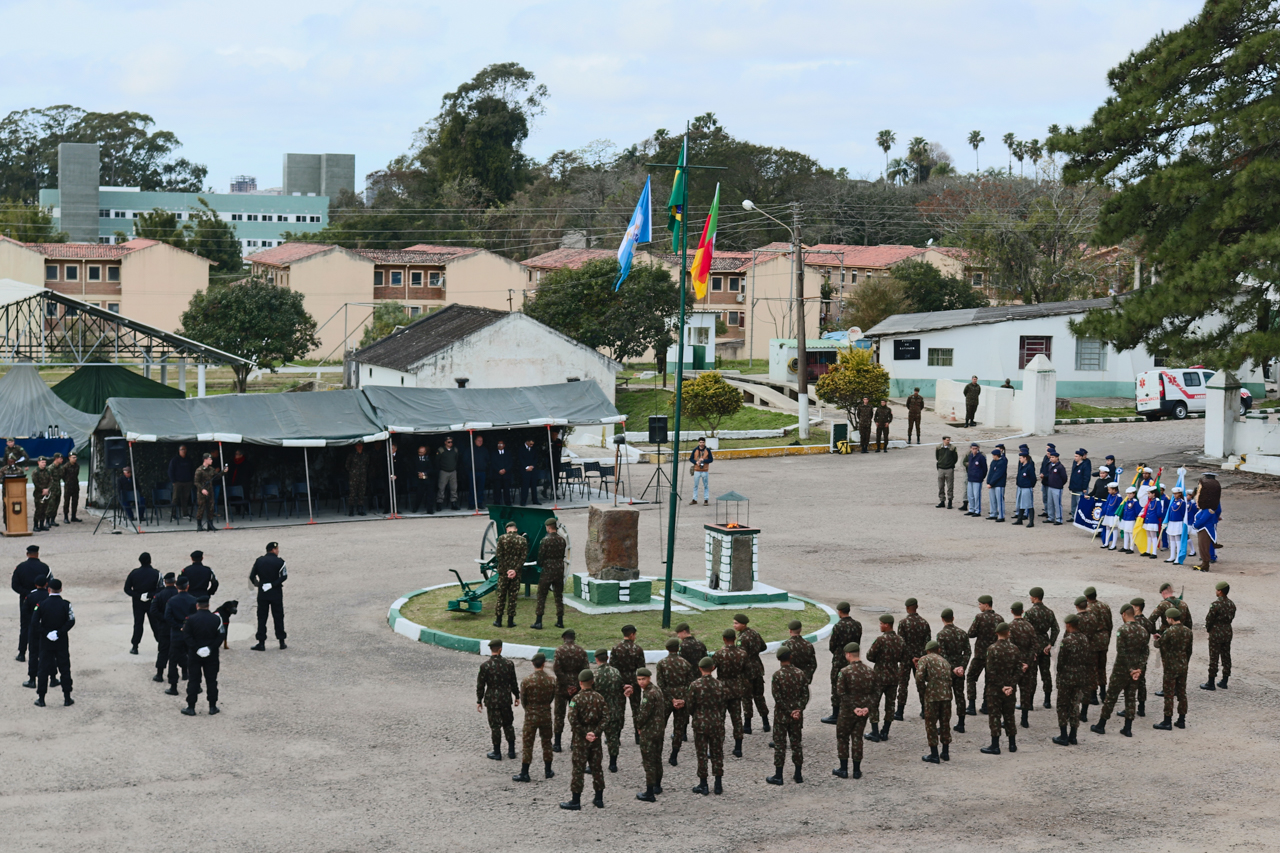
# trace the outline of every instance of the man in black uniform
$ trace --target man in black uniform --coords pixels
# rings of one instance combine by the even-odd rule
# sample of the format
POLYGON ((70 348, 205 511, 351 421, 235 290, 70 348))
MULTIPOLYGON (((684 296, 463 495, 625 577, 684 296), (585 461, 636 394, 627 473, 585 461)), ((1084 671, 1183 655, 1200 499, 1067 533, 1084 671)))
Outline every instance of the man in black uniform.
POLYGON ((202 563, 204 553, 200 550, 195 550, 189 555, 192 563, 180 572, 189 580, 189 593, 196 597, 217 594, 219 583, 213 571, 202 563))
POLYGON ((44 697, 50 684, 49 680, 50 674, 60 676, 65 706, 73 705, 75 701, 71 697, 73 684, 70 671, 69 650, 67 633, 75 626, 75 615, 70 603, 61 597, 62 581, 52 577, 48 583, 48 595, 32 613, 33 633, 39 638, 40 652, 40 665, 38 677, 36 706, 45 707, 44 697))
MULTIPOLYGON (((17 661, 22 662, 26 660, 30 620, 30 612, 23 607, 24 601, 29 592, 35 588, 37 579, 50 577, 49 567, 39 559, 39 545, 29 545, 26 551, 27 559, 16 566, 11 579, 11 588, 19 596, 20 612, 20 626, 17 661)), ((38 646, 32 649, 32 653, 38 660, 39 650, 38 646)))
MULTIPOLYGON (((31 653, 27 663, 28 679, 22 686, 34 689, 37 685, 37 678, 39 658, 39 636, 30 624, 26 630, 31 648, 31 653)), ((31 615, 39 604, 48 596, 47 583, 48 577, 41 577, 36 579, 36 587, 28 592, 23 602, 23 621, 29 623, 31 615)), ((51 686, 58 686, 56 678, 51 686)))
POLYGON ((182 630, 189 653, 188 668, 187 707, 181 711, 184 715, 195 716, 196 699, 201 691, 202 675, 207 688, 210 715, 218 714, 220 710, 217 706, 218 692, 219 650, 222 640, 222 621, 219 615, 209 610, 209 595, 202 595, 197 600, 197 609, 186 621, 182 630))
POLYGON ((511 505, 511 490, 513 486, 516 467, 515 455, 511 450, 507 449, 504 440, 498 440, 495 451, 491 459, 491 469, 495 476, 495 484, 494 491, 495 499, 499 505, 511 505))
POLYGON ((427 514, 434 514, 437 479, 432 458, 427 448, 424 444, 418 448, 417 454, 412 461, 412 477, 410 487, 412 498, 412 513, 418 513, 425 504, 427 514))
POLYGON ((270 542, 267 546, 267 553, 257 559, 249 575, 250 583, 258 589, 257 606, 257 644, 251 647, 252 650, 264 651, 267 634, 266 624, 269 609, 273 618, 275 635, 281 648, 286 650, 282 586, 288 575, 285 563, 278 555, 279 547, 277 542, 270 542))
POLYGON ((179 592, 175 584, 175 573, 169 572, 163 576, 164 586, 153 596, 148 613, 153 633, 157 643, 156 673, 152 681, 164 682, 164 670, 169 660, 170 644, 170 632, 164 615, 168 602, 179 592))
POLYGON ((184 680, 188 677, 185 637, 182 631, 186 620, 196 609, 196 599, 188 593, 189 581, 184 577, 180 577, 174 582, 178 592, 169 598, 165 606, 164 619, 169 633, 168 670, 169 689, 165 691, 168 695, 180 695, 177 686, 179 669, 184 680))
POLYGON ((132 598, 133 624, 130 654, 139 654, 139 644, 143 634, 144 619, 149 610, 151 601, 161 585, 160 573, 152 567, 152 557, 147 551, 139 555, 139 567, 130 572, 124 584, 124 593, 132 598))
POLYGON ((537 492, 537 483, 538 479, 537 470, 538 455, 534 447, 534 438, 528 438, 518 451, 517 455, 518 459, 520 490, 520 506, 527 506, 531 493, 533 505, 540 505, 537 492))

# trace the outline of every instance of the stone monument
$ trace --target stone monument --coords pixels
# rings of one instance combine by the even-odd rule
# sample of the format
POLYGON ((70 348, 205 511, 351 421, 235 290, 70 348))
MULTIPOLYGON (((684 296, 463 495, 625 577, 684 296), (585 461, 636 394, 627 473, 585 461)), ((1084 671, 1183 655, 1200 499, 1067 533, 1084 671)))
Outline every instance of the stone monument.
POLYGON ((613 581, 635 581, 640 577, 638 545, 639 511, 630 507, 592 504, 589 508, 586 560, 588 577, 600 580, 613 581))

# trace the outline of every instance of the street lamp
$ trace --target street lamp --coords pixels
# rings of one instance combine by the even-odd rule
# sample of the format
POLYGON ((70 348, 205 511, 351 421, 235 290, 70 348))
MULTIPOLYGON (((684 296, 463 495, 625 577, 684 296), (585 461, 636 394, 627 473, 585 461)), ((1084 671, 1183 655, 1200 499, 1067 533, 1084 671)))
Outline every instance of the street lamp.
POLYGON ((804 262, 799 231, 799 211, 793 204, 793 220, 795 227, 790 227, 765 211, 761 210, 751 200, 743 199, 742 206, 745 210, 757 212, 786 229, 791 236, 796 267, 796 280, 795 297, 797 305, 797 386, 799 410, 799 438, 804 439, 809 438, 809 411, 807 364, 807 351, 805 335, 804 296, 804 262))

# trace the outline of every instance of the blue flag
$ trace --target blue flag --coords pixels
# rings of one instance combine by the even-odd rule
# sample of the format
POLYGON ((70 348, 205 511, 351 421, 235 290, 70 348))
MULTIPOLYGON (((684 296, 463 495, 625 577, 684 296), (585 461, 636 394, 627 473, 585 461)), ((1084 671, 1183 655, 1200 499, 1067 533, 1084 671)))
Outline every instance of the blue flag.
POLYGON ((1092 532, 1097 530, 1101 520, 1102 502, 1089 495, 1082 495, 1079 500, 1073 524, 1077 528, 1092 532))
POLYGON ((637 244, 651 242, 651 229, 652 219, 651 214, 650 179, 646 177, 646 183, 618 250, 618 260, 621 268, 619 277, 614 284, 615 292, 629 274, 632 264, 637 244))

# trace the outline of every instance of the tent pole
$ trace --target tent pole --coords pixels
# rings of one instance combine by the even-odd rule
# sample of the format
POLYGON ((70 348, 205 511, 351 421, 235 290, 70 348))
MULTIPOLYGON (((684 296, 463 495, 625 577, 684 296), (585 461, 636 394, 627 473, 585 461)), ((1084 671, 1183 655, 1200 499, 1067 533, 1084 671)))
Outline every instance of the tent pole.
POLYGON ((470 459, 473 484, 472 496, 475 507, 473 514, 480 514, 479 507, 481 503, 480 497, 477 493, 475 470, 474 445, 474 430, 468 430, 469 450, 468 454, 470 459))
POLYGON ((219 463, 224 469, 222 489, 224 501, 224 508, 226 524, 224 529, 231 529, 229 509, 229 485, 225 477, 225 470, 227 467, 222 441, 218 441, 219 453, 219 463))
POLYGON ((394 519, 399 517, 396 510, 395 499, 395 485, 394 468, 392 460, 392 434, 389 429, 386 441, 386 460, 389 486, 388 505, 388 518, 394 519))
POLYGON ((550 425, 551 424, 547 424, 548 450, 550 466, 550 478, 552 482, 553 494, 553 510, 558 510, 558 498, 556 460, 555 461, 550 425))
POLYGON ((304 445, 304 474, 306 479, 307 489, 307 497, 309 517, 309 524, 315 524, 312 504, 312 500, 309 475, 309 456, 307 448, 304 445))
POLYGON ((615 481, 614 494, 614 507, 617 507, 617 503, 618 489, 620 481, 620 445, 615 445, 615 456, 614 477, 615 481))
POLYGON ((141 511, 138 499, 136 473, 136 465, 134 461, 133 446, 134 441, 129 441, 130 464, 132 489, 134 494, 134 510, 136 514, 135 527, 135 532, 142 533, 140 526, 141 518, 141 511))

